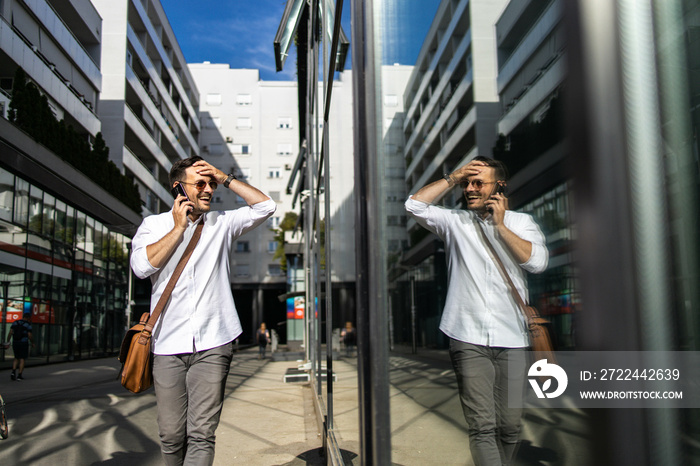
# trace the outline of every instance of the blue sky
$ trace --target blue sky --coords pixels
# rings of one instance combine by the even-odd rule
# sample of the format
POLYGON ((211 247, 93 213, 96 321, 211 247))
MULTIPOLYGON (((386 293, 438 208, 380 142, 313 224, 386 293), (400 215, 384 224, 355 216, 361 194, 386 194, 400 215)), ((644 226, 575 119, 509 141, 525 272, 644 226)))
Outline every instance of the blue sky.
MULTIPOLYGON (((161 0, 164 8, 187 62, 196 63, 207 61, 214 63, 227 63, 233 68, 259 69, 263 80, 295 80, 295 53, 291 51, 283 72, 275 73, 273 42, 287 0, 161 0)), ((387 6, 384 33, 384 63, 414 64, 424 37, 440 2, 436 0, 385 0, 387 6)), ((351 39, 350 8, 351 0, 344 0, 342 24, 346 35, 351 39)))

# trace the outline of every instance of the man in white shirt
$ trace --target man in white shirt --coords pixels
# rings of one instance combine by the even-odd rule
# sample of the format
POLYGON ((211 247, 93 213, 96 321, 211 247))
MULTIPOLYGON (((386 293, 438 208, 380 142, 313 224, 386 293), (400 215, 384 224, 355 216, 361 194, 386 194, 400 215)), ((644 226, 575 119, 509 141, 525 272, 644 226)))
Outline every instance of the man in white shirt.
POLYGON ((223 403, 224 389, 233 352, 232 343, 242 332, 240 323, 231 293, 229 255, 232 246, 238 237, 263 223, 276 209, 276 203, 257 189, 217 169, 198 156, 175 162, 170 172, 170 186, 184 188, 184 193, 177 196, 171 211, 145 218, 132 241, 131 267, 139 278, 150 277, 152 283, 151 312, 162 294, 198 224, 203 222, 201 237, 172 292, 171 297, 153 331, 153 373, 157 402, 159 432, 163 457, 166 465, 199 464, 213 464, 215 435, 223 403), (230 211, 210 211, 213 193, 220 184, 245 200, 248 206, 230 211))
POLYGON ((477 222, 481 224, 486 235, 504 264, 521 296, 527 302, 527 285, 525 272, 540 273, 547 269, 548 257, 544 236, 530 215, 509 211, 507 199, 497 187, 504 187, 507 173, 504 165, 498 161, 479 156, 442 179, 423 187, 406 201, 406 209, 422 226, 439 236, 445 243, 449 277, 448 290, 440 328, 450 339, 450 355, 457 378, 462 406, 468 427, 472 457, 477 466, 509 464, 517 446, 520 427, 521 410, 507 407, 507 387, 523 387, 525 375, 525 348, 529 346, 527 327, 506 283, 483 241, 477 222), (443 208, 431 204, 455 184, 462 187, 468 210, 443 208), (514 363, 509 372, 508 360, 514 363))

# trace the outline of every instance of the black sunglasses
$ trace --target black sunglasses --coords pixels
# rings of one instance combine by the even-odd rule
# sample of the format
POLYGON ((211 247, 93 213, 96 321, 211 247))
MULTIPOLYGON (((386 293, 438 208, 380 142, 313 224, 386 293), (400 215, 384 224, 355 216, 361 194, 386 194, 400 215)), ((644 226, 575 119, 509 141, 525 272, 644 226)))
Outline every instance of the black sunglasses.
POLYGON ((485 182, 481 180, 477 179, 475 180, 468 180, 461 183, 462 188, 466 188, 471 184, 476 190, 480 190, 483 186, 484 185, 493 184, 497 182, 485 182))
POLYGON ((214 181, 207 182, 203 180, 199 180, 198 182, 192 183, 181 181, 180 182, 180 183, 185 184, 194 185, 198 192, 202 192, 205 188, 207 184, 211 187, 212 190, 216 190, 218 187, 218 183, 214 181))

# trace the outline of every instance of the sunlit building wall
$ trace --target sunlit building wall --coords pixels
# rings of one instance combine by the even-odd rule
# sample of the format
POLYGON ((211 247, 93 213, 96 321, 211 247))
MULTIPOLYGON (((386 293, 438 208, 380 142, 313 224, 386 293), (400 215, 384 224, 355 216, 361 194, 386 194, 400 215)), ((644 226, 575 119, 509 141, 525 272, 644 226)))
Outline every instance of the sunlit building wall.
POLYGON ((403 131, 405 111, 403 97, 404 90, 413 70, 413 66, 397 65, 382 67, 382 117, 384 122, 383 133, 383 144, 385 167, 382 179, 385 202, 387 259, 389 268, 395 267, 398 263, 402 251, 408 248, 408 235, 406 229, 407 219, 404 204, 407 195, 405 179, 406 166, 404 156, 404 135, 403 131))
POLYGON ((199 154, 200 123, 197 113, 199 95, 173 31, 160 2, 156 0, 130 0, 119 2, 108 0, 95 0, 94 3, 100 15, 104 18, 101 65, 103 74, 103 84, 99 113, 106 142, 110 149, 110 159, 127 175, 135 179, 144 203, 144 216, 169 210, 173 203, 167 176, 172 164, 178 160, 199 154))

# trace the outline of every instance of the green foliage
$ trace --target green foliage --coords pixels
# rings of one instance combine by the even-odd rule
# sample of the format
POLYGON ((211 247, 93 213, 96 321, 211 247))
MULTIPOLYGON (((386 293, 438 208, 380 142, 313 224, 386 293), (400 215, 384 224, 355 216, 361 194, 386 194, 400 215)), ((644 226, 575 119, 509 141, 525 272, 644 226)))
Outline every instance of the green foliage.
POLYGON ((92 149, 85 135, 79 134, 62 120, 58 121, 51 110, 47 97, 41 93, 35 84, 28 81, 23 69, 18 67, 14 80, 11 101, 9 107, 9 119, 33 138, 97 183, 135 212, 140 214, 142 202, 137 187, 133 181, 121 173, 119 169, 109 158, 109 149, 106 145, 101 133, 97 133, 92 149))
POLYGON ((281 270, 286 273, 287 269, 287 264, 286 257, 284 253, 284 240, 285 232, 293 229, 298 219, 298 215, 293 212, 287 212, 276 230, 272 230, 276 233, 274 237, 278 244, 277 248, 273 256, 273 260, 280 259, 281 270))

